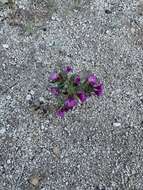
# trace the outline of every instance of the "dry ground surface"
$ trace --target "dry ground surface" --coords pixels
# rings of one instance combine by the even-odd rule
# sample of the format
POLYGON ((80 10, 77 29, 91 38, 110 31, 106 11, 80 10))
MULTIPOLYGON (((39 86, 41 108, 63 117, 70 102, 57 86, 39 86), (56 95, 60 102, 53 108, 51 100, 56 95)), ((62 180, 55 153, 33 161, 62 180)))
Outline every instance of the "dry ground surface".
POLYGON ((143 190, 143 1, 131 0, 43 0, 31 0, 19 1, 14 4, 0 4, 0 190, 143 190), (66 114, 63 120, 56 118, 52 111, 56 100, 48 93, 47 89, 49 84, 48 79, 49 73, 54 69, 66 65, 72 65, 76 71, 85 70, 90 70, 104 81, 105 89, 105 93, 103 97, 99 98, 93 97, 85 104, 66 114), (45 103, 40 109, 36 109, 28 102, 34 102, 34 104, 38 104, 39 99, 45 103))

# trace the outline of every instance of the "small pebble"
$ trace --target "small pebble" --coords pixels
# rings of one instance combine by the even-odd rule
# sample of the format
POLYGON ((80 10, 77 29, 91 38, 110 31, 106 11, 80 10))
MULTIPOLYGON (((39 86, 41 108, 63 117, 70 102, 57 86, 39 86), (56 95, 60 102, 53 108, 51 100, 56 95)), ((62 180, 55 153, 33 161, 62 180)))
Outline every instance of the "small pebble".
POLYGON ((44 97, 39 97, 40 104, 41 103, 45 103, 45 101, 44 97))
POLYGON ((35 93, 32 89, 30 92, 31 95, 34 95, 35 93))
POLYGON ((94 7, 92 6, 89 8, 92 10, 94 10, 94 7))
POLYGON ((6 129, 5 128, 1 128, 0 130, 0 134, 3 135, 6 131, 6 129))
POLYGON ((111 34, 111 31, 110 30, 106 30, 106 34, 109 34, 107 35, 111 34))
POLYGON ((131 33, 134 34, 136 30, 134 30, 136 29, 132 27, 131 29, 131 33))
POLYGON ((53 15, 51 19, 54 21, 56 20, 56 17, 54 16, 53 15))
POLYGON ((57 143, 56 145, 54 145, 53 149, 53 153, 56 158, 59 158, 60 154, 60 147, 57 143))
POLYGON ((111 10, 107 9, 105 11, 106 14, 111 14, 113 12, 111 10))
POLYGON ((113 123, 113 126, 116 127, 120 127, 121 125, 121 123, 113 123))
POLYGON ((7 159, 7 164, 10 164, 11 163, 10 158, 8 161, 7 159))
POLYGON ((32 176, 30 180, 30 183, 34 186, 38 186, 40 178, 38 177, 40 176, 32 176))
POLYGON ((96 186, 95 190, 100 190, 99 186, 96 186))
POLYGON ((9 47, 9 45, 7 44, 3 44, 3 48, 8 49, 9 47))
POLYGON ((9 94, 7 97, 7 100, 10 100, 11 98, 11 96, 9 94))
POLYGON ((67 187, 68 183, 69 185, 68 181, 65 183, 67 187))
POLYGON ((26 97, 26 101, 30 101, 32 98, 32 97, 29 93, 26 97))
POLYGON ((43 124, 41 126, 42 131, 43 129, 44 131, 44 127, 45 128, 43 124))
POLYGON ((45 26, 43 29, 44 32, 48 30, 47 29, 45 26))
POLYGON ((2 63, 3 68, 5 69, 6 68, 6 64, 4 63, 2 63))

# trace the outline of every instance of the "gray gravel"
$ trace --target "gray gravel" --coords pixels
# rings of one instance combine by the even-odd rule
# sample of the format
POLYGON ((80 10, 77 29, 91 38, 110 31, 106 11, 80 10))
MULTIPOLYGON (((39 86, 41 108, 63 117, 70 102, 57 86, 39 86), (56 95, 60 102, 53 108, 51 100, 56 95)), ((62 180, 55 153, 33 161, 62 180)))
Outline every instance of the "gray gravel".
MULTIPOLYGON (((23 16, 13 19, 9 16, 11 11, 6 8, 0 8, 0 190, 118 190, 143 190, 143 15, 143 2, 135 0, 97 0, 79 1, 57 0, 54 5, 48 4, 44 1, 37 0, 37 9, 41 11, 36 17, 38 21, 34 23, 32 15, 29 26, 29 17, 23 16), (104 81, 105 89, 105 93, 103 97, 99 98, 93 97, 85 104, 66 114, 65 118, 61 120, 55 117, 53 113, 53 109, 55 101, 47 91, 49 74, 53 69, 70 64, 73 66, 75 71, 90 70, 104 81), (43 107, 37 108, 33 104, 38 104, 39 99, 44 102, 43 107), (45 11, 49 9, 49 13, 46 12, 44 17, 40 15, 43 9, 45 11)), ((19 1, 17 3, 22 11, 20 14, 27 14, 23 11, 31 11, 30 5, 30 1, 19 1)))

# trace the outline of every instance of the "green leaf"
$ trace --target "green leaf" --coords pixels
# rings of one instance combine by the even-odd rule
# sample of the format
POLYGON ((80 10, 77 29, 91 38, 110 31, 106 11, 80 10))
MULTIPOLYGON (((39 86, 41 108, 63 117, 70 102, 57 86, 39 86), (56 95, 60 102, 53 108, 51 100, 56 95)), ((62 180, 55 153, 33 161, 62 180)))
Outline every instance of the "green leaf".
POLYGON ((87 93, 91 93, 93 91, 93 87, 91 86, 87 83, 82 83, 80 86, 81 90, 85 91, 87 93))
POLYGON ((64 81, 67 80, 67 76, 68 77, 66 73, 65 72, 61 70, 59 74, 60 74, 61 78, 62 77, 64 81))
POLYGON ((70 81, 73 81, 77 75, 78 74, 72 74, 70 78, 70 81))
POLYGON ((63 107, 64 105, 64 100, 61 98, 60 98, 56 101, 58 101, 58 105, 59 107, 63 107))
POLYGON ((74 95, 76 92, 76 87, 72 84, 70 84, 67 89, 68 94, 70 95, 74 95))
POLYGON ((57 84, 59 89, 63 89, 65 85, 63 82, 60 82, 57 84))
POLYGON ((26 23, 25 28, 25 32, 28 34, 32 34, 34 31, 34 23, 31 21, 30 21, 26 23))

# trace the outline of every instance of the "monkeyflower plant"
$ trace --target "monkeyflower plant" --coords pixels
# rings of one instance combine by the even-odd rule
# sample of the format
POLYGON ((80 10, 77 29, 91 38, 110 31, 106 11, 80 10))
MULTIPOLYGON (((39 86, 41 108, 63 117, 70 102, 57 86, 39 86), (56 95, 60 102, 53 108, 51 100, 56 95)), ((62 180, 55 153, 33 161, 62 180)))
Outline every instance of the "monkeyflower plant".
POLYGON ((62 118, 64 117, 64 114, 78 105, 78 103, 82 103, 86 102, 87 99, 93 95, 94 96, 102 96, 103 94, 104 89, 103 88, 103 83, 97 79, 96 75, 88 72, 88 74, 84 75, 84 77, 77 73, 73 73, 73 68, 70 66, 68 66, 58 72, 54 72, 50 74, 49 80, 52 85, 51 89, 50 87, 50 92, 55 96, 57 97, 58 105, 58 107, 56 111, 56 115, 62 118))

